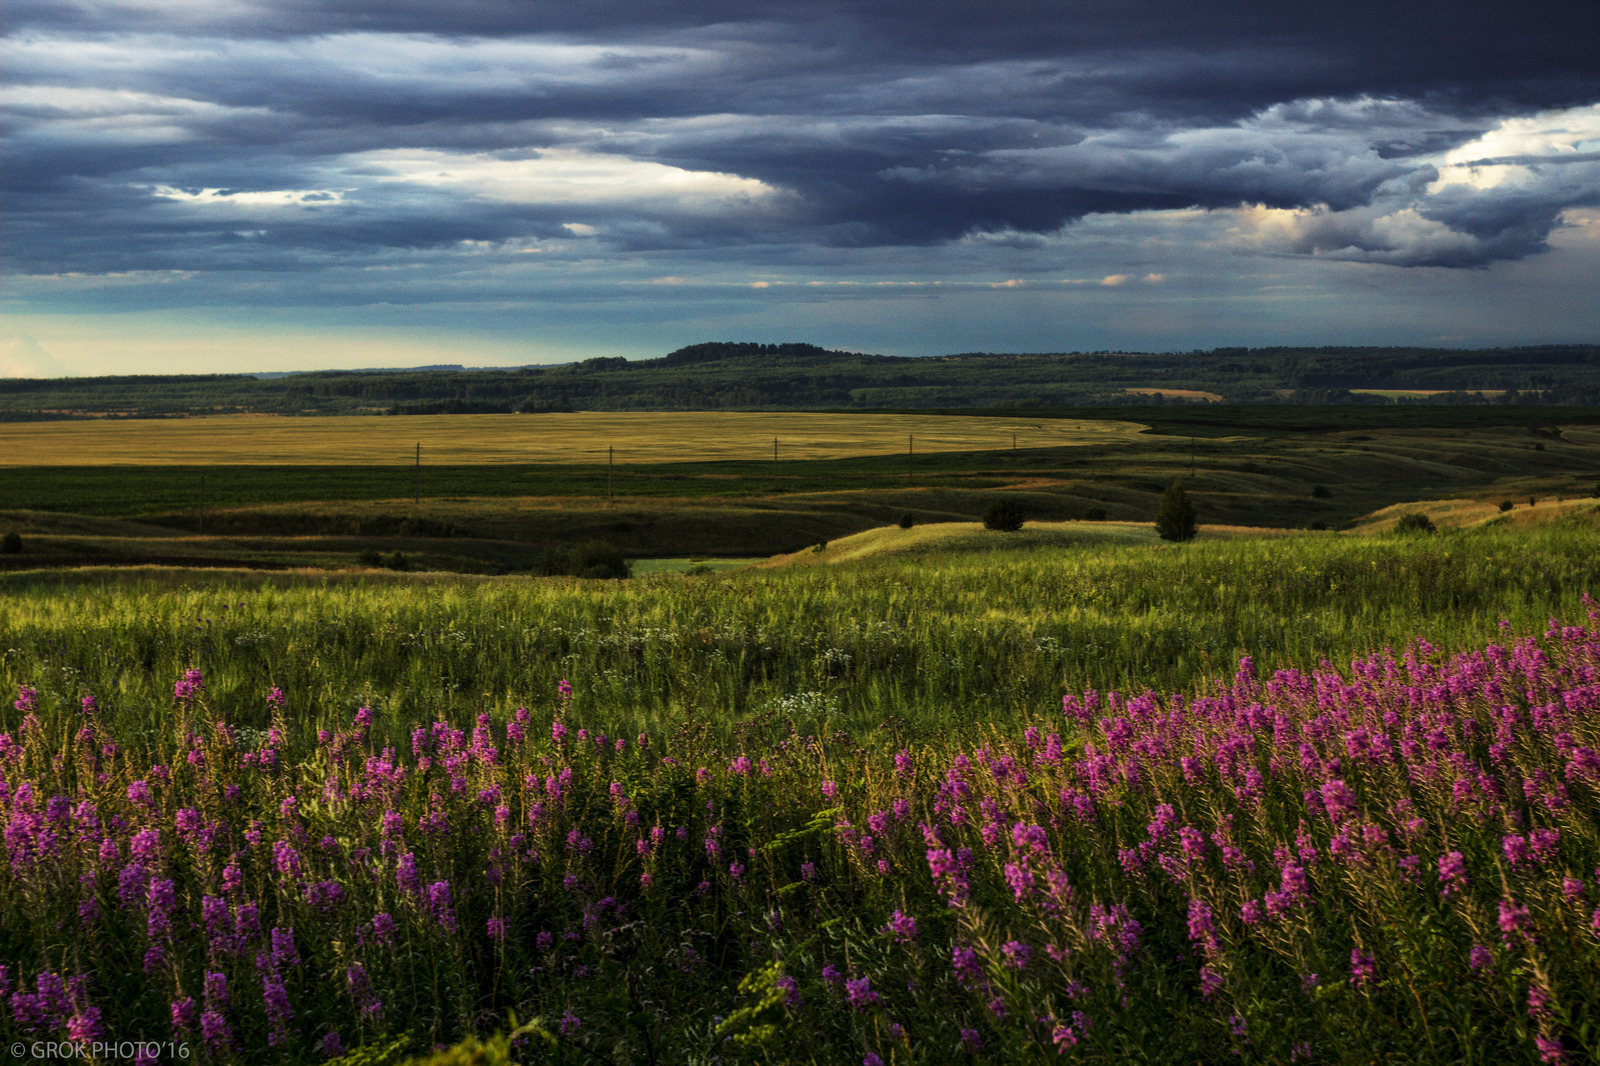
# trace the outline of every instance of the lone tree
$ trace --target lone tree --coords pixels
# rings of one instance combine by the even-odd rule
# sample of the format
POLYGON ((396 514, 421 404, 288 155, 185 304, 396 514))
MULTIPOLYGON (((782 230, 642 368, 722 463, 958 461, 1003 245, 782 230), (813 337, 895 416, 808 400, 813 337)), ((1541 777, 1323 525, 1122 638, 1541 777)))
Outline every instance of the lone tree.
POLYGON ((1180 542, 1192 539, 1197 531, 1195 512, 1187 497, 1181 481, 1175 481, 1163 492, 1155 522, 1156 531, 1162 539, 1180 542))
POLYGON ((1022 505, 1012 500, 1000 499, 990 504, 983 516, 983 523, 986 529, 1005 532, 1015 532, 1022 528, 1026 516, 1022 505))

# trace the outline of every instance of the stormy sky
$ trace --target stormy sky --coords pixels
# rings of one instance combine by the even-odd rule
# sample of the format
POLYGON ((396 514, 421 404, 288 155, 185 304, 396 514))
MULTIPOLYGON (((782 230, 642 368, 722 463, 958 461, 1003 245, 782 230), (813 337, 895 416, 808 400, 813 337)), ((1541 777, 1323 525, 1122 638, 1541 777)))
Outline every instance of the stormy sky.
POLYGON ((0 47, 4 128, 0 375, 548 362, 602 355, 653 356, 698 340, 792 340, 901 355, 969 351, 1174 350, 1246 343, 1490 345, 1600 340, 1600 8, 1572 2, 1294 5, 1206 0, 858 0, 797 3, 581 0, 9 0, 0 47))

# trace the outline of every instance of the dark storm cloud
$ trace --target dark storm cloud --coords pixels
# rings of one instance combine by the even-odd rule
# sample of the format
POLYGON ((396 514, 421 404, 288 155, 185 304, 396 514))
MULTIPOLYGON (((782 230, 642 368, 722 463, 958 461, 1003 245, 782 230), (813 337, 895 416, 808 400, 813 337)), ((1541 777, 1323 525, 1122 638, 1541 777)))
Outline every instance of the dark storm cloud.
MULTIPOLYGON (((6 49, 6 250, 13 269, 36 272, 309 267, 392 250, 587 234, 627 249, 935 244, 976 232, 1049 233, 1089 214, 1250 205, 1299 212, 1266 252, 1462 267, 1539 252, 1564 208, 1600 202, 1595 153, 1519 143, 1468 165, 1519 169, 1502 184, 1441 181, 1439 157, 1538 110, 1584 108, 1600 99, 1593 14, 1585 4, 1443 4, 1286 6, 1279 3, 1067 2, 592 3, 227 0, 11 0, 6 49)), ((1567 139, 1591 149, 1592 124, 1567 139)))

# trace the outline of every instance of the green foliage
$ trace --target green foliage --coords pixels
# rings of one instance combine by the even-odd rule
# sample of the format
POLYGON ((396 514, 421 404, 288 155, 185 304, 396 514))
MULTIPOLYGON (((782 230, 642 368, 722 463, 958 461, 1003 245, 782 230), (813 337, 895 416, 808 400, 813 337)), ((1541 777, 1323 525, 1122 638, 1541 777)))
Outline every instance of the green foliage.
POLYGON ((1083 518, 1087 521, 1106 521, 1108 517, 1108 513, 1106 509, 1102 507, 1091 507, 1084 512, 1083 518))
POLYGON ((1502 500, 1499 505, 1499 511, 1503 513, 1513 510, 1515 504, 1510 500, 1502 500))
POLYGON ((575 547, 550 550, 544 553, 534 565, 533 571, 536 575, 553 576, 569 576, 591 579, 617 579, 631 577, 631 566, 616 547, 604 541, 590 541, 575 547))
POLYGON ((1180 542, 1191 540, 1197 533, 1196 515, 1181 481, 1173 481, 1162 495, 1158 508, 1155 523, 1157 533, 1164 540, 1180 542))
POLYGON ((1410 535, 1423 534, 1431 534, 1437 531, 1435 525, 1427 514, 1419 512, 1408 512, 1400 517, 1394 528, 1395 533, 1410 535))
POLYGON ((559 366, 474 370, 446 367, 384 372, 314 372, 264 380, 245 375, 92 378, 0 381, 0 418, 22 420, 61 417, 57 412, 115 417, 248 411, 293 414, 353 413, 380 408, 402 415, 590 410, 1040 407, 1129 403, 1129 389, 1169 389, 1158 410, 1204 411, 1207 404, 1182 402, 1170 389, 1216 392, 1233 402, 1435 407, 1447 405, 1506 406, 1543 403, 1591 406, 1600 403, 1600 364, 1594 346, 1555 346, 1473 351, 1394 348, 1241 348, 1127 358, 1124 353, 964 354, 933 360, 833 351, 807 344, 712 343, 694 345, 653 360, 600 358, 559 366), (1351 389, 1419 390, 1419 395, 1363 395, 1351 389))
POLYGON ((999 499, 992 502, 984 512, 982 521, 986 529, 1003 532, 1015 532, 1021 529, 1026 519, 1026 511, 1019 502, 1009 499, 999 499))
POLYGON ((1324 485, 1318 484, 1312 490, 1311 494, 1314 498, 1323 499, 1331 498, 1332 492, 1324 485))
POLYGON ((900 518, 898 524, 900 529, 909 529, 913 528, 914 522, 914 515, 910 512, 906 512, 900 518))
POLYGON ((16 554, 22 552, 22 540, 20 534, 13 530, 6 533, 0 539, 0 554, 16 554))
POLYGON ((382 560, 382 564, 389 569, 397 571, 404 571, 410 568, 410 561, 406 554, 400 551, 395 551, 387 557, 382 560))

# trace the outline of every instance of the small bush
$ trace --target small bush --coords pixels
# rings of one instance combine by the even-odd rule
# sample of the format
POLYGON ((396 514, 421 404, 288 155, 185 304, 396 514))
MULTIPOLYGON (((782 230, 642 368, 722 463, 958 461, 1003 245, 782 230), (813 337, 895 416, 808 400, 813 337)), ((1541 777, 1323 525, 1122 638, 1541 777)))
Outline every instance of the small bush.
POLYGON ((1092 507, 1084 515, 1084 520, 1097 522, 1107 520, 1107 511, 1102 507, 1092 507))
POLYGON ((815 553, 821 553, 827 551, 828 542, 825 540, 820 540, 813 546, 812 551, 815 553))
POLYGON ((9 554, 16 554, 22 552, 22 543, 20 535, 15 531, 9 531, 0 538, 0 553, 9 554))
POLYGON ((1332 494, 1328 488, 1320 484, 1313 487, 1311 495, 1315 498, 1322 499, 1330 498, 1332 494))
POLYGON ((357 556, 357 560, 360 565, 371 568, 375 568, 383 565, 383 558, 381 554, 377 549, 369 547, 361 551, 357 556))
POLYGON ((1197 532, 1196 516, 1192 505, 1188 500, 1181 481, 1174 481, 1163 493, 1155 522, 1156 531, 1161 538, 1169 541, 1182 542, 1193 538, 1197 532))
POLYGON ((909 529, 913 528, 914 522, 914 517, 909 511, 901 516, 899 520, 899 528, 904 529, 909 529))
POLYGON ((1514 508, 1514 503, 1510 500, 1503 500, 1499 505, 1499 511, 1503 513, 1510 511, 1514 508))
POLYGON ((1403 514, 1395 526, 1395 532, 1403 534, 1430 534, 1435 532, 1436 528, 1430 517, 1426 514, 1418 512, 1403 514))
POLYGON ((1327 527, 1326 523, 1320 520, 1310 522, 1308 529, 1312 531, 1326 531, 1327 527))
POLYGON ((409 570, 410 562, 408 558, 404 553, 397 550, 391 555, 383 560, 383 565, 392 570, 399 571, 409 570))
POLYGON ((992 502, 983 514, 983 523, 986 529, 1004 532, 1014 532, 1021 529, 1026 519, 1024 510, 1020 504, 1014 501, 1001 499, 992 502))

